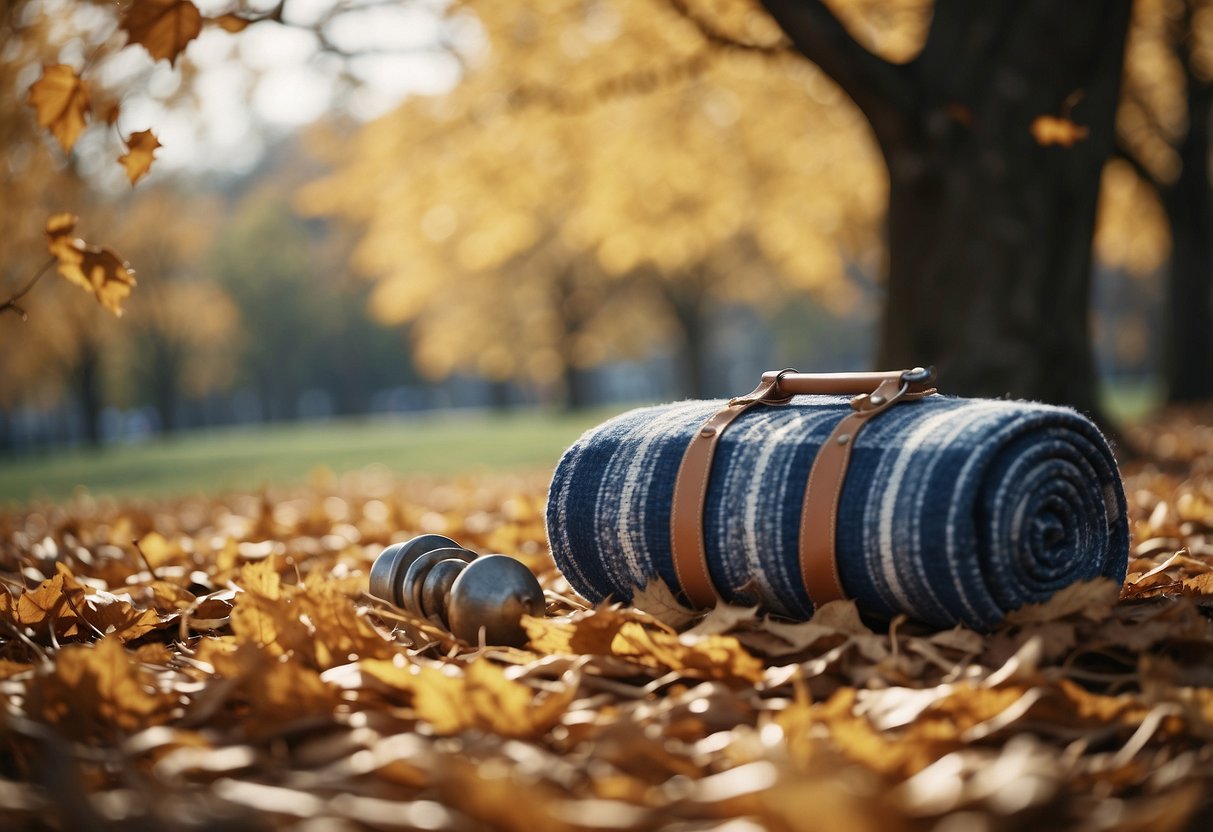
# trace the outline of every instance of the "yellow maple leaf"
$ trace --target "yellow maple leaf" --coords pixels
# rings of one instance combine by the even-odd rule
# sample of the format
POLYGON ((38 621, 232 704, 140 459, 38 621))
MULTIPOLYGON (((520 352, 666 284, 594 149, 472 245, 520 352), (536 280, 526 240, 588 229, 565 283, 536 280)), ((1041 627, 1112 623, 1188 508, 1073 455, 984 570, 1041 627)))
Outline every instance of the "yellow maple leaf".
POLYGON ((155 60, 168 59, 172 65, 192 39, 198 36, 202 27, 202 15, 190 0, 135 0, 125 14, 119 25, 128 34, 129 42, 144 46, 155 60))
POLYGON ((576 683, 567 683, 557 690, 549 690, 541 695, 523 682, 509 678, 504 670, 486 659, 473 659, 460 674, 455 666, 421 666, 402 664, 387 660, 369 659, 358 662, 360 670, 386 687, 411 693, 413 710, 440 735, 450 735, 472 729, 482 730, 508 737, 527 738, 544 733, 558 722, 578 691, 576 683))
POLYGON ((70 153, 79 136, 83 132, 90 114, 90 100, 88 86, 70 65, 58 64, 44 66, 43 74, 30 88, 26 102, 35 109, 37 122, 40 127, 49 128, 66 154, 70 153))
POLYGON ((48 251, 56 258, 59 274, 94 295, 101 304, 117 316, 122 316, 121 304, 136 284, 133 270, 116 252, 107 248, 88 244, 73 235, 76 219, 71 213, 58 213, 47 220, 48 251))
POLYGON ((148 173, 152 164, 155 150, 162 146, 151 130, 144 130, 133 133, 127 141, 127 152, 118 158, 118 162, 123 165, 129 180, 133 186, 138 180, 148 173))
POLYGON ((30 710, 72 737, 104 736, 116 732, 131 732, 167 721, 178 695, 163 691, 156 686, 151 675, 141 667, 137 657, 128 652, 117 637, 107 637, 90 646, 74 645, 65 647, 56 654, 53 666, 33 682, 30 691, 30 710))
POLYGON ((1075 123, 1067 118, 1050 115, 1040 115, 1031 122, 1030 130, 1037 143, 1042 146, 1057 145, 1068 148, 1087 137, 1089 133, 1089 128, 1075 123))
POLYGON ((522 622, 532 649, 542 654, 575 654, 610 655, 613 640, 628 619, 622 614, 606 607, 591 611, 574 613, 564 618, 552 618, 524 616, 522 622))
POLYGON ((635 622, 626 622, 614 637, 611 647, 611 654, 648 667, 662 667, 677 671, 689 677, 722 681, 733 684, 754 684, 762 680, 764 669, 762 662, 746 651, 735 637, 718 635, 696 636, 654 630, 635 622))

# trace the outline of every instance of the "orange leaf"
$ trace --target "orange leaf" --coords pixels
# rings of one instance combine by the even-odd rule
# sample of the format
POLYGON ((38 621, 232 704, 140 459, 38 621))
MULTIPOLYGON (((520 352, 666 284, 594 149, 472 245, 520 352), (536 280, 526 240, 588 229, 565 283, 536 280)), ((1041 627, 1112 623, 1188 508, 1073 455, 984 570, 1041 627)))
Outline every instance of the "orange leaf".
POLYGON ((69 213, 59 213, 47 220, 48 249, 58 262, 58 271, 66 279, 94 295, 100 303, 118 317, 122 314, 121 303, 130 293, 136 283, 133 272, 125 261, 115 252, 107 248, 88 244, 73 235, 76 218, 69 213))
POLYGON ((65 647, 55 656, 53 669, 35 681, 30 690, 31 710, 71 737, 105 736, 117 732, 128 733, 166 722, 179 697, 160 690, 149 673, 141 668, 137 657, 128 652, 118 638, 108 637, 91 646, 77 645, 65 647))
POLYGON ((117 159, 123 165, 132 186, 141 178, 148 173, 152 163, 155 150, 161 146, 156 136, 149 130, 134 132, 127 141, 127 152, 117 159))
POLYGON ((90 114, 90 103, 88 85, 80 78, 72 67, 62 64, 44 66, 43 75, 30 87, 26 102, 35 109, 37 122, 40 127, 49 128, 65 152, 70 153, 85 126, 90 114))
POLYGON ((613 655, 648 667, 667 668, 693 678, 717 680, 736 685, 746 683, 753 684, 762 680, 764 668, 762 663, 744 649, 735 637, 718 635, 696 636, 651 630, 636 622, 626 622, 613 639, 611 650, 613 655))
POLYGON ((1039 145, 1048 146, 1054 144, 1068 148, 1087 137, 1089 133, 1089 127, 1078 125, 1066 118, 1049 115, 1041 115, 1034 119, 1030 127, 1030 131, 1039 145))
POLYGON ((228 13, 212 19, 211 21, 226 31, 234 34, 242 31, 250 25, 253 21, 232 13, 228 13))
POLYGON ((129 41, 144 46, 155 60, 168 59, 172 65, 191 40, 199 35, 202 25, 202 17, 196 6, 189 0, 135 0, 120 22, 120 28, 128 33, 129 41))
POLYGON ((419 718, 430 724, 436 733, 449 736, 472 728, 517 738, 534 737, 556 725, 577 693, 578 685, 570 678, 558 689, 541 694, 523 682, 509 678, 506 672, 486 659, 472 660, 461 674, 455 665, 435 666, 415 666, 387 660, 368 659, 359 662, 359 670, 387 687, 408 692, 412 695, 412 706, 419 718))

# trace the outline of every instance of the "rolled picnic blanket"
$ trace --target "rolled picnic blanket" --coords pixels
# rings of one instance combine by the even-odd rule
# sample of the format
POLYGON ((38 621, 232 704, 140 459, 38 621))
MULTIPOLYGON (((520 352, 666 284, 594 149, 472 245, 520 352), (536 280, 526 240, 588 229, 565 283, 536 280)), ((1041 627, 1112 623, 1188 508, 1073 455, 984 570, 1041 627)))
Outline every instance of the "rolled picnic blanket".
MULTIPOLYGON (((1127 567, 1128 528, 1122 483, 1107 441, 1090 421, 1072 409, 1018 401, 970 399, 930 395, 888 408, 856 435, 835 511, 835 563, 842 592, 870 617, 889 618, 899 614, 942 628, 961 623, 980 629, 990 628, 1019 606, 1043 601, 1068 584, 1102 576, 1122 581, 1127 567)), ((676 478, 690 442, 708 419, 727 405, 725 401, 690 401, 632 410, 588 431, 566 451, 555 470, 547 506, 548 536, 557 565, 575 589, 590 601, 630 601, 635 590, 658 578, 685 596, 671 552, 671 518, 676 478)), ((815 610, 798 563, 802 510, 809 474, 819 450, 852 407, 848 396, 797 395, 785 406, 754 406, 739 415, 718 440, 702 505, 702 547, 712 587, 727 603, 760 606, 767 613, 804 621, 815 610)))

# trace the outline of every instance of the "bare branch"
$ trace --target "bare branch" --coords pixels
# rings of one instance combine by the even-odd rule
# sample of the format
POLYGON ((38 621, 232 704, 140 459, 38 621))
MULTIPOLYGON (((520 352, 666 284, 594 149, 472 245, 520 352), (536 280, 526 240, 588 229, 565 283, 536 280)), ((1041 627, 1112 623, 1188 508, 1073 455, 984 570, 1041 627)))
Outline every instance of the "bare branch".
POLYGON ((703 38, 714 46, 725 49, 783 55, 792 51, 790 42, 784 39, 774 44, 760 44, 739 40, 721 29, 712 21, 689 6, 686 0, 667 0, 668 5, 698 29, 703 38))
POLYGON ((7 311, 12 311, 24 321, 28 321, 28 317, 24 309, 18 303, 34 286, 46 272, 56 262, 53 256, 29 279, 25 285, 0 305, 0 315, 7 311))
POLYGON ((913 81, 905 68, 888 62, 863 47, 846 29, 841 22, 821 0, 760 0, 787 35, 795 48, 834 80, 867 117, 882 144, 904 133, 907 116, 913 101, 913 81))

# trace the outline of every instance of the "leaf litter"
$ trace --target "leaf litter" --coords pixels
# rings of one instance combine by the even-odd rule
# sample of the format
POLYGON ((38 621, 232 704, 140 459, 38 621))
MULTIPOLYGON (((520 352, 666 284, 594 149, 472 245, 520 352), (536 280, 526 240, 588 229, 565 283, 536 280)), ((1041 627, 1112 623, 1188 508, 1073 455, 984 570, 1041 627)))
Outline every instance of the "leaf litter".
POLYGON ((1203 448, 1184 433, 1188 463, 1179 470, 1137 466, 1126 474, 1134 541, 1126 584, 1076 584, 1046 603, 1017 610, 996 632, 932 631, 905 619, 872 627, 849 602, 832 602, 806 624, 764 619, 751 609, 722 607, 703 615, 683 608, 668 587, 655 583, 637 592, 638 609, 584 603, 555 570, 543 541, 544 476, 486 475, 461 479, 392 478, 380 469, 339 477, 320 471, 307 488, 207 499, 117 502, 81 494, 66 505, 33 504, 0 515, 0 669, 0 819, 5 829, 228 829, 785 830, 1003 830, 1012 828, 1174 831, 1203 828, 1213 784, 1213 467, 1203 462, 1203 448), (526 648, 476 647, 366 594, 367 570, 382 546, 426 531, 450 535, 477 551, 515 555, 538 574, 547 598, 547 616, 525 619, 526 648))

